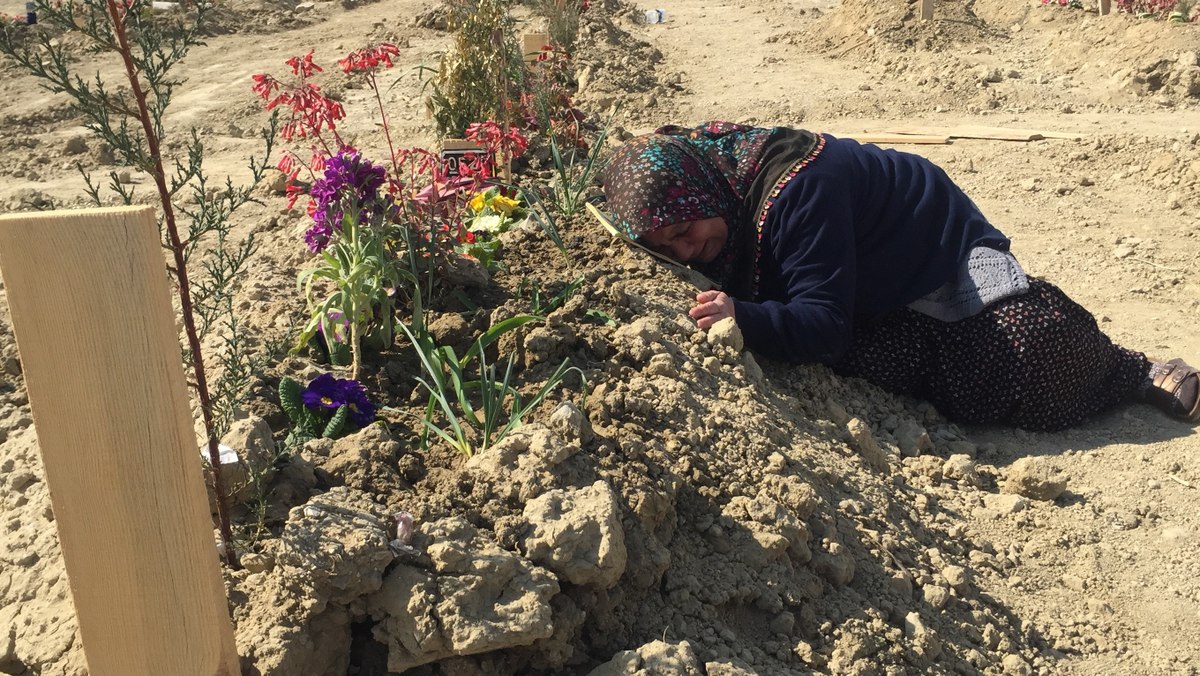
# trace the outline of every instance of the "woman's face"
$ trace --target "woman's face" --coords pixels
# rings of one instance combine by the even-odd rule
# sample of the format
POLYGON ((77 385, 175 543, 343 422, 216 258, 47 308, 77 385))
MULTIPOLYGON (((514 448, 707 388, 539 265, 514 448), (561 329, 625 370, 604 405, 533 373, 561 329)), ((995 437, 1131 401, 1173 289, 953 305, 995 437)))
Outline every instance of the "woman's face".
POLYGON ((721 216, 698 220, 681 222, 646 233, 640 237, 639 241, 652 249, 683 263, 701 262, 705 263, 712 262, 723 248, 728 236, 728 229, 725 221, 721 216))

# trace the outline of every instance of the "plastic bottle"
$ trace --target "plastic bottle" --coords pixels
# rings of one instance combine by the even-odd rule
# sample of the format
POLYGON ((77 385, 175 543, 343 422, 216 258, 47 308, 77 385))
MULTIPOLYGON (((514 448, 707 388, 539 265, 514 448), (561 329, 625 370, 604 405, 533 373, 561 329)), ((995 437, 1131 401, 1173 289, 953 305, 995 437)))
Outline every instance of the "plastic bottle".
POLYGON ((652 24, 663 23, 666 19, 666 12, 662 9, 654 9, 652 10, 647 10, 644 14, 645 23, 652 24))
POLYGON ((37 23, 37 18, 34 1, 28 0, 25 5, 26 13, 26 23, 29 25, 33 25, 37 23))

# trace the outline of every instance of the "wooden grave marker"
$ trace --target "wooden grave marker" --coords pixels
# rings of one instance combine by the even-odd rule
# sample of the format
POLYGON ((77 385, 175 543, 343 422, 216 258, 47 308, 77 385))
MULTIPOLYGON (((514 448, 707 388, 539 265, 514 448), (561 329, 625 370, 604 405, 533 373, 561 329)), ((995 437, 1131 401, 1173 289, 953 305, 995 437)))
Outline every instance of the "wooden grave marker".
POLYGON ((0 215, 0 262, 49 491, 88 668, 91 676, 160 676, 167 674, 234 676, 240 671, 192 420, 171 293, 154 212, 149 206, 0 215))
POLYGON ((525 63, 531 65, 535 63, 543 48, 551 43, 551 37, 549 33, 545 32, 536 32, 532 33, 527 33, 522 36, 522 52, 525 63))

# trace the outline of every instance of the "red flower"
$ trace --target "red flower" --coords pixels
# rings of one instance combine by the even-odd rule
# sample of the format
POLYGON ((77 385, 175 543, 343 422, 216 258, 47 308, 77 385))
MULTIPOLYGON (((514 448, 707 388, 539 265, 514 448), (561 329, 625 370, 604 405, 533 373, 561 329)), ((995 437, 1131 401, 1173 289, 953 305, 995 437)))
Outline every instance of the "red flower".
POLYGON ((252 90, 264 100, 270 100, 271 96, 280 88, 280 82, 273 77, 267 74, 256 74, 252 76, 254 83, 252 90))
POLYGON ((299 57, 293 56, 285 62, 291 67, 293 74, 305 78, 311 77, 314 72, 323 72, 323 69, 313 62, 313 55, 314 51, 310 50, 304 57, 299 57))
POLYGON ((382 43, 374 47, 363 48, 352 52, 338 62, 341 66, 344 73, 349 74, 355 72, 366 72, 375 70, 382 65, 385 69, 394 66, 391 57, 399 54, 399 49, 396 45, 389 43, 382 43))
MULTIPOLYGON (((295 177, 293 175, 286 186, 286 195, 288 199, 286 208, 289 210, 293 208, 296 202, 300 196, 306 193, 305 188, 292 182, 295 177)), ((310 202, 310 211, 314 210, 315 208, 310 202)))

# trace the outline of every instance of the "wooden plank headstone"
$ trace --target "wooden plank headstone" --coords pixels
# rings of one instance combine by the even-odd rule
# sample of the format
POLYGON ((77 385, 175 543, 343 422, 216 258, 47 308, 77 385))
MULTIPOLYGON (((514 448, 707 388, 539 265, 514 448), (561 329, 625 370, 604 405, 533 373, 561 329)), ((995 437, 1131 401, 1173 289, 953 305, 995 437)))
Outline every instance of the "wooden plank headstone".
POLYGON ((240 672, 197 449, 170 290, 153 209, 138 207, 0 215, 0 262, 48 486, 89 672, 92 676, 235 675, 240 672))
POLYGON ((524 60, 527 64, 531 64, 535 63, 542 49, 551 42, 551 37, 549 33, 543 32, 536 32, 522 35, 522 52, 524 56, 524 60))
POLYGON ((920 0, 920 17, 922 21, 932 20, 934 12, 933 0, 920 0))

